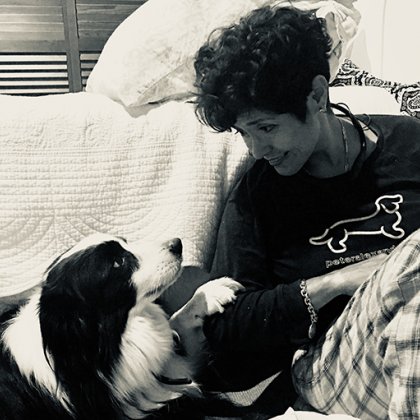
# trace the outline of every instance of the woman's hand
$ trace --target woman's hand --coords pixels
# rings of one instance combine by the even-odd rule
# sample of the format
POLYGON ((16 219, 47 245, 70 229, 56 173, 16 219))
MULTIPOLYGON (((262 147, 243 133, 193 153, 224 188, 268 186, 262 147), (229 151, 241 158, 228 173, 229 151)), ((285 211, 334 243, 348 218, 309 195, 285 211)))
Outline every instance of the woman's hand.
POLYGON ((356 290, 376 269, 382 265, 388 254, 381 254, 363 261, 345 267, 324 275, 315 277, 307 280, 307 290, 313 306, 317 311, 334 298, 340 295, 347 295, 352 296, 356 290))
POLYGON ((330 273, 333 277, 332 281, 335 281, 341 294, 352 296, 358 287, 367 280, 370 275, 378 268, 382 265, 388 254, 381 254, 358 263, 352 264, 334 272, 330 273))

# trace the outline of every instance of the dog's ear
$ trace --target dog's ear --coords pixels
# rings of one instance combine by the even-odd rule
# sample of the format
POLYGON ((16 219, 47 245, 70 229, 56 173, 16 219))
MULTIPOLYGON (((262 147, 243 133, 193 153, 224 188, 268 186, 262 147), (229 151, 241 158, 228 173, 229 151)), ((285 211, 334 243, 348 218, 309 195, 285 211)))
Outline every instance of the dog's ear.
POLYGON ((132 274, 138 267, 138 260, 116 241, 108 241, 76 252, 56 262, 48 271, 40 298, 39 311, 40 324, 44 348, 52 361, 57 378, 62 383, 66 384, 66 391, 81 404, 89 399, 98 402, 106 397, 107 391, 101 378, 110 378, 113 365, 119 356, 121 336, 125 328, 129 311, 136 303, 136 291, 131 281, 132 274))

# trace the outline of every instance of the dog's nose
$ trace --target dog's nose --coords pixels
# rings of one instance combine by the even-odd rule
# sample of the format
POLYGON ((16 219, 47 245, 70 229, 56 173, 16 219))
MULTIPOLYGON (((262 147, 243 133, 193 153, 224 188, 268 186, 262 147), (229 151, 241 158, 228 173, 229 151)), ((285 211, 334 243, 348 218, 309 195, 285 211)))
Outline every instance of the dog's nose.
POLYGON ((172 253, 177 256, 182 256, 182 253, 183 247, 181 239, 177 238, 174 238, 167 242, 166 245, 171 253, 172 253))

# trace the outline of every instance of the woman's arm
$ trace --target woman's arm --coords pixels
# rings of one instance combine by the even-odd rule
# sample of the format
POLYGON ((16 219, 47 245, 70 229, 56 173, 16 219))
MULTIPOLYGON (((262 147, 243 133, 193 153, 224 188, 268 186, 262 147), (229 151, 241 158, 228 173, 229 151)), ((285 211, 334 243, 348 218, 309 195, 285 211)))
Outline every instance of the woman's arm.
MULTIPOLYGON (((252 289, 240 294, 233 306, 227 307, 223 313, 209 319, 205 325, 205 334, 213 349, 219 352, 225 351, 230 352, 245 350, 252 352, 288 350, 292 343, 303 342, 308 339, 308 332, 311 322, 308 309, 302 297, 299 281, 289 284, 281 284, 271 288, 252 289)), ((387 256, 383 254, 327 274, 306 280, 307 286, 307 291, 313 306, 318 311, 336 297, 342 295, 351 296, 354 292, 382 263, 387 256)))
POLYGON ((265 241, 253 211, 253 203, 248 194, 249 189, 246 176, 236 187, 230 196, 219 228, 216 253, 210 278, 229 276, 243 284, 246 290, 239 294, 234 305, 226 307, 223 314, 208 318, 203 326, 205 334, 213 351, 217 352, 248 351, 246 352, 278 350, 290 347, 290 339, 295 338, 299 340, 306 338, 310 320, 309 313, 301 295, 298 281, 288 284, 279 284, 271 271, 270 264, 265 247, 265 241))
MULTIPOLYGON (((284 354, 284 364, 288 364, 288 358, 295 347, 308 341, 308 332, 311 321, 308 309, 301 294, 299 279, 289 284, 279 284, 273 279, 260 231, 252 211, 252 203, 247 202, 247 188, 244 180, 234 191, 227 204, 219 232, 217 249, 211 279, 227 275, 241 282, 246 288, 245 292, 239 294, 234 305, 226 307, 224 313, 206 319, 204 326, 204 333, 213 354, 225 361, 222 368, 216 361, 214 366, 219 372, 234 369, 234 365, 242 366, 247 363, 247 376, 252 376, 251 371, 264 369, 264 364, 272 364, 274 359, 281 362, 284 354)), ((379 256, 325 275, 307 279, 307 291, 313 305, 317 311, 339 295, 352 295, 355 290, 381 262, 384 257, 379 256)), ((239 367, 232 375, 241 374, 239 367)), ((230 373, 223 374, 226 378, 230 373)))
POLYGON ((333 272, 307 280, 307 290, 312 304, 316 310, 320 309, 337 296, 342 295, 352 296, 355 291, 383 262, 388 254, 381 254, 376 256, 355 264, 350 265, 333 272))

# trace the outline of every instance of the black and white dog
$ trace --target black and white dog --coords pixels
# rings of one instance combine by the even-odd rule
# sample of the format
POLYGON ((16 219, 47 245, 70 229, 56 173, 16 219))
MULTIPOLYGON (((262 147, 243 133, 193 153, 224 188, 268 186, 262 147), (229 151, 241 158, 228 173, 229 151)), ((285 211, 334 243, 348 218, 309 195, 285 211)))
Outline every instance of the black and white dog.
POLYGON ((182 244, 178 238, 153 247, 127 243, 123 238, 97 234, 85 238, 54 261, 46 271, 40 291, 36 293, 9 319, 1 324, 0 401, 0 419, 17 419, 140 419, 165 406, 167 402, 187 394, 197 394, 198 387, 194 380, 194 367, 186 353, 178 351, 173 326, 201 320, 207 315, 223 310, 223 306, 235 300, 235 294, 242 286, 229 279, 219 279, 199 287, 192 299, 170 319, 155 301, 181 274, 182 244))

